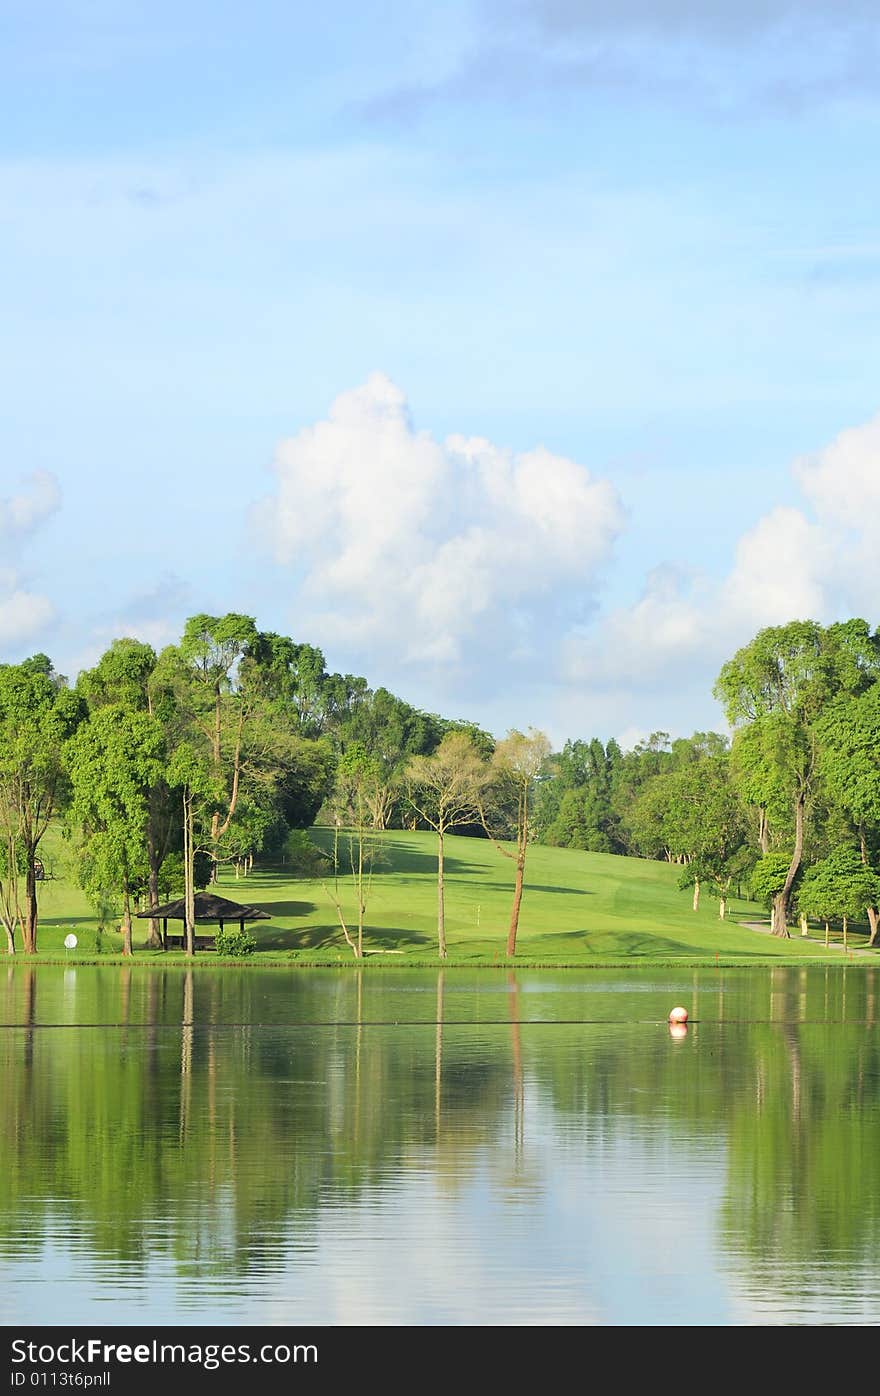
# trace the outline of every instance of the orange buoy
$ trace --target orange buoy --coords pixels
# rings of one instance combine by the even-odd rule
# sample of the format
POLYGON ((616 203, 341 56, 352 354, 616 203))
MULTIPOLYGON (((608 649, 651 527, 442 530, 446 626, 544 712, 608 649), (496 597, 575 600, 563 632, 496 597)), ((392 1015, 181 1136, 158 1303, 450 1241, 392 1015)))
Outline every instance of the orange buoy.
POLYGON ((675 1024, 686 1024, 688 1020, 688 1010, 680 1005, 672 1009, 669 1014, 668 1021, 675 1024))

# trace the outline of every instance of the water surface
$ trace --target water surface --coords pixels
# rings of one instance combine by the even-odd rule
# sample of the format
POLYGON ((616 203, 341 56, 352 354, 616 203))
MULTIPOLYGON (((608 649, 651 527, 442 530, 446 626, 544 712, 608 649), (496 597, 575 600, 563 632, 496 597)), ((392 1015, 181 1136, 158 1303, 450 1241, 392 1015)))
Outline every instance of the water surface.
POLYGON ((0 1126, 0 1322, 137 1323, 875 1323, 880 1269, 880 1056, 876 1018, 877 970, 860 966, 705 971, 318 971, 30 967, 18 963, 0 981, 3 1111, 0 1126), (683 1038, 672 1038, 664 1020, 676 1002, 690 1008, 692 1023, 683 1038))

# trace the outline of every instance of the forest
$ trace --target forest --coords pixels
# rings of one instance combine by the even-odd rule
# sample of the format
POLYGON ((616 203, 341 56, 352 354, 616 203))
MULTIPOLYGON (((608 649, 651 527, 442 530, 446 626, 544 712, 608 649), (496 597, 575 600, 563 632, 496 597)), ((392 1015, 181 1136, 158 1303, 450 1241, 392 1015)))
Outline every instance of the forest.
MULTIPOLYGON (((715 687, 731 736, 708 731, 673 739, 660 730, 626 752, 614 740, 572 739, 554 753, 545 735, 530 726, 498 738, 465 719, 426 713, 358 675, 331 673, 319 648, 258 629, 254 618, 233 613, 189 618, 179 642, 158 654, 139 639, 116 639, 93 667, 69 683, 43 654, 0 668, 0 906, 8 954, 38 950, 41 844, 51 826, 61 827, 76 879, 99 911, 109 909, 120 918, 125 953, 132 953, 132 916, 184 891, 187 945, 193 951, 194 896, 228 866, 244 879, 256 860, 284 859, 305 875, 325 874, 345 940, 356 959, 362 957, 366 891, 380 831, 396 828, 433 830, 437 837, 437 954, 444 959, 444 837, 451 832, 490 839, 513 864, 514 878, 506 954, 513 957, 530 843, 665 860, 676 865, 697 909, 702 894, 716 897, 722 919, 730 896, 745 889, 770 908, 772 934, 785 937, 797 920, 841 921, 868 920, 874 945, 880 919, 880 636, 859 618, 827 625, 802 620, 762 630, 722 666, 715 687), (316 821, 334 831, 331 856, 305 833, 316 821), (354 892, 353 917, 337 891, 342 877, 354 892)), ((149 945, 159 945, 158 921, 149 920, 149 945)))

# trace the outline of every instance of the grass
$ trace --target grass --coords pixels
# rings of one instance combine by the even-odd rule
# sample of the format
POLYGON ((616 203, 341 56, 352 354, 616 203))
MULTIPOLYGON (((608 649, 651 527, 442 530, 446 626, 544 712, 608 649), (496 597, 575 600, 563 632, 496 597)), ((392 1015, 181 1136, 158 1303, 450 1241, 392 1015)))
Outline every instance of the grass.
MULTIPOLYGON (((719 921, 717 901, 704 894, 699 912, 691 911, 691 893, 677 889, 677 868, 651 861, 537 846, 529 850, 516 960, 524 966, 573 966, 647 964, 745 964, 820 961, 841 963, 842 953, 796 935, 784 942, 741 925, 742 921, 766 921, 766 912, 756 904, 732 898, 727 922, 719 921)), ((368 902, 366 944, 369 964, 436 965, 436 848, 433 834, 389 831, 381 839, 382 859, 375 872, 368 902)), ((267 910, 273 919, 249 927, 259 949, 250 963, 347 964, 352 962, 322 882, 294 877, 282 867, 266 867, 239 881, 224 870, 218 891, 267 910)), ((449 836, 446 842, 446 919, 450 966, 506 964, 504 950, 512 891, 513 865, 485 841, 449 836)), ((100 954, 96 952, 97 918, 82 892, 63 875, 63 848, 50 842, 46 869, 57 874, 41 886, 40 959, 64 960, 63 936, 73 930, 80 944, 69 958, 78 962, 117 958, 122 938, 105 931, 100 954)), ((142 951, 145 923, 136 921, 136 963, 182 961, 181 952, 142 951)), ((866 935, 850 931, 852 947, 864 946, 866 935)), ((210 952, 196 962, 216 966, 218 958, 210 952)), ((349 891, 344 902, 351 917, 354 903, 349 891)), ((326 831, 315 830, 315 841, 326 842, 326 831)))

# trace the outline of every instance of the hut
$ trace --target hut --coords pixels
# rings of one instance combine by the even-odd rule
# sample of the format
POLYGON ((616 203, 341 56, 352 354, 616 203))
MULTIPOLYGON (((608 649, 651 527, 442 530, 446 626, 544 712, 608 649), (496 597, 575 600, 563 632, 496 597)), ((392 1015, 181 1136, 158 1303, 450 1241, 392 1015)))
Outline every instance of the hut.
MULTIPOLYGON (((195 921, 197 925, 206 922, 215 923, 221 931, 225 925, 237 923, 243 932, 246 921, 271 919, 270 913, 250 905, 243 905, 212 893, 202 892, 194 896, 195 921)), ((162 944, 164 950, 177 947, 186 948, 185 924, 181 928, 180 934, 168 932, 168 920, 186 923, 185 898, 174 901, 136 913, 139 919, 162 919, 162 944)), ((215 949, 216 930, 212 929, 199 932, 194 928, 194 949, 215 949)))

